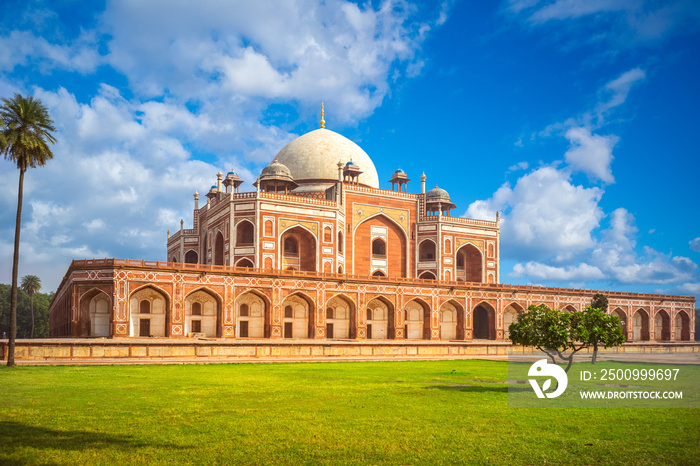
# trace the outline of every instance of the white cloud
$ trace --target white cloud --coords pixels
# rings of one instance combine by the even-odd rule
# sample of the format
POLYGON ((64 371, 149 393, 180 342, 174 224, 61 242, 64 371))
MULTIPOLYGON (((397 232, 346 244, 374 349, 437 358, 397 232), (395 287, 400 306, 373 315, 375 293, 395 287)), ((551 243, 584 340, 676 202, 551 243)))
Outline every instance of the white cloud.
POLYGON ((568 281, 577 280, 595 280, 604 278, 604 274, 599 268, 583 263, 573 266, 557 267, 538 262, 530 261, 525 264, 517 263, 513 268, 512 277, 517 278, 528 277, 529 279, 542 280, 568 281))
POLYGON ((527 170, 529 167, 529 163, 526 161, 521 161, 509 167, 507 171, 510 172, 523 170, 527 170))
POLYGON ((505 212, 501 226, 501 238, 504 250, 513 258, 524 257, 547 256, 562 260, 569 258, 581 251, 593 246, 595 242, 591 235, 592 231, 599 226, 603 213, 598 204, 603 193, 601 189, 572 185, 569 172, 551 167, 542 167, 521 177, 513 189, 507 184, 501 187, 490 200, 472 202, 465 215, 472 218, 494 218, 496 209, 505 212))
POLYGON ((586 173, 589 177, 599 179, 607 183, 614 183, 614 178, 610 167, 613 157, 612 151, 615 145, 620 139, 615 135, 603 136, 592 134, 589 129, 582 127, 577 128, 571 128, 565 132, 565 136, 569 141, 571 146, 565 154, 565 160, 572 168, 586 173))
POLYGON ((299 0, 297 1, 224 3, 207 1, 174 5, 167 1, 140 2, 136 1, 110 2, 102 18, 105 30, 110 37, 107 61, 116 69, 126 74, 136 92, 145 97, 170 94, 182 101, 198 101, 220 111, 236 107, 243 112, 259 112, 269 102, 296 101, 315 109, 322 99, 333 112, 333 120, 342 123, 355 121, 370 114, 389 92, 389 83, 396 71, 412 76, 419 72, 422 61, 415 55, 429 30, 445 21, 448 7, 444 4, 433 23, 414 21, 415 7, 402 0, 384 1, 377 8, 338 0, 321 3, 299 0))
POLYGON ((646 78, 646 72, 640 68, 636 67, 623 73, 617 78, 609 82, 605 86, 605 90, 609 97, 598 104, 596 108, 596 113, 602 115, 611 109, 621 105, 625 102, 632 86, 646 78))
POLYGON ((690 249, 696 252, 700 252, 700 237, 699 237, 690 241, 689 244, 690 249))
POLYGON ((639 0, 557 0, 553 1, 533 0, 509 0, 507 9, 516 15, 522 15, 529 25, 541 26, 555 21, 571 23, 573 27, 583 24, 597 23, 604 25, 606 33, 587 40, 608 39, 629 47, 641 43, 659 40, 678 32, 697 29, 700 16, 700 6, 697 2, 684 0, 671 0, 662 2, 639 0))
POLYGON ((7 36, 0 37, 0 71, 11 71, 18 66, 24 66, 30 63, 37 65, 41 71, 46 72, 55 68, 82 73, 89 73, 94 71, 101 62, 101 58, 95 49, 95 37, 90 33, 83 33, 77 40, 70 44, 51 44, 45 38, 35 36, 32 32, 15 30, 10 32, 7 36))
MULTIPOLYGON (((191 226, 192 193, 196 190, 203 192, 213 183, 218 170, 234 168, 248 183, 254 178, 248 167, 239 165, 234 156, 223 155, 216 165, 191 159, 186 144, 199 134, 206 134, 216 127, 207 120, 189 112, 182 106, 159 104, 135 104, 127 101, 114 88, 105 85, 89 104, 79 104, 74 96, 63 88, 53 92, 37 90, 36 94, 49 108, 58 128, 59 143, 53 148, 55 158, 42 167, 28 171, 25 178, 25 208, 23 214, 22 245, 23 271, 45 263, 59 263, 62 270, 53 277, 44 277, 47 289, 56 286, 71 259, 87 257, 126 257, 162 260, 166 229, 178 230, 180 217, 191 226), (182 128, 188 125, 193 126, 188 132, 182 128)), ((3 209, 0 213, 0 224, 3 228, 0 243, 0 263, 10 263, 14 209, 3 209)), ((0 186, 16 186, 17 170, 1 170, 0 186)))

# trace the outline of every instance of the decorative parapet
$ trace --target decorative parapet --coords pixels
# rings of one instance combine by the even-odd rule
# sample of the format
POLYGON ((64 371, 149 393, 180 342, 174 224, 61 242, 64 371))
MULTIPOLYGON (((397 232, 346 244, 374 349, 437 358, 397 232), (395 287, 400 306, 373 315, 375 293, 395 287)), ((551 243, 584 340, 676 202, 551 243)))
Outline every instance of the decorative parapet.
POLYGON ((73 260, 59 287, 61 289, 74 270, 101 268, 138 268, 150 270, 190 271, 200 273, 205 272, 245 276, 257 276, 296 277, 320 280, 330 280, 344 282, 382 283, 386 284, 431 286, 437 288, 446 288, 451 291, 468 289, 473 290, 511 293, 513 297, 520 294, 554 293, 575 296, 592 296, 597 293, 605 294, 609 299, 619 298, 624 299, 645 299, 658 301, 671 300, 692 303, 696 302, 694 297, 688 296, 610 291, 538 286, 532 285, 492 284, 477 282, 469 282, 396 277, 385 277, 350 274, 326 273, 311 271, 305 271, 236 267, 221 265, 181 263, 141 260, 107 258, 103 259, 95 259, 73 260))
POLYGON ((343 183, 343 189, 352 192, 357 192, 380 195, 384 196, 407 199, 408 200, 415 201, 420 195, 418 194, 403 192, 360 186, 349 183, 343 183))
POLYGON ((422 223, 436 223, 439 221, 442 223, 452 223, 461 225, 478 226, 484 226, 490 228, 498 229, 498 222, 485 220, 467 218, 463 217, 457 217, 443 215, 439 216, 421 216, 419 220, 422 223))

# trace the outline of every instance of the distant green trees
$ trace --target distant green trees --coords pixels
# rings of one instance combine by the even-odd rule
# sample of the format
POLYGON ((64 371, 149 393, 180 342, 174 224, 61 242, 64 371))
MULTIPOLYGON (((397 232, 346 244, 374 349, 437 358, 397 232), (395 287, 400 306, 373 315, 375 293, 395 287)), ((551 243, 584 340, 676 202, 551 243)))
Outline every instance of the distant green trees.
MULTIPOLYGON (((35 323, 34 338, 49 337, 49 305, 54 294, 53 292, 47 293, 36 292, 33 297, 34 305, 35 323)), ((31 305, 31 299, 29 295, 20 288, 18 292, 17 319, 17 337, 22 339, 31 337, 32 324, 31 305)), ((0 284, 0 338, 9 336, 10 308, 10 303, 11 285, 7 284, 0 284)))

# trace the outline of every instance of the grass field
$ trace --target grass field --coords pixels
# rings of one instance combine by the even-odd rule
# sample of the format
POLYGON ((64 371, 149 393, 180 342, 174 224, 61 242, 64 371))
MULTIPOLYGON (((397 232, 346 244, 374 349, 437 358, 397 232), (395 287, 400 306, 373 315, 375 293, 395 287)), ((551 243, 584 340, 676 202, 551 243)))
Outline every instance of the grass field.
POLYGON ((20 367, 0 369, 0 464, 314 464, 318 463, 367 464, 698 464, 700 437, 700 409, 509 409, 507 403, 507 363, 475 360, 454 361, 386 362, 76 367, 20 367))

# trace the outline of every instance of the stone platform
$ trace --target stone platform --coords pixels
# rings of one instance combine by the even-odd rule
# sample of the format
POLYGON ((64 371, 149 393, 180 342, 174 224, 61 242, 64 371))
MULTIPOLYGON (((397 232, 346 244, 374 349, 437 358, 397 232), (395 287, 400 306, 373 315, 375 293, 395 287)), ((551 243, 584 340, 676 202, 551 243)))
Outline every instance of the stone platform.
MULTIPOLYGON (((405 341, 305 340, 238 340, 214 339, 130 338, 118 339, 97 338, 93 339, 40 339, 16 341, 15 361, 19 364, 133 364, 156 363, 209 363, 374 360, 464 359, 471 358, 505 359, 509 352, 528 354, 542 354, 533 348, 514 346, 510 343, 486 340, 458 341, 405 341)), ((671 355, 700 356, 700 342, 671 343, 667 342, 646 342, 642 343, 629 343, 622 346, 598 351, 602 355, 671 355)), ((7 361, 7 340, 0 340, 0 353, 2 360, 7 361)))

